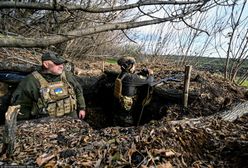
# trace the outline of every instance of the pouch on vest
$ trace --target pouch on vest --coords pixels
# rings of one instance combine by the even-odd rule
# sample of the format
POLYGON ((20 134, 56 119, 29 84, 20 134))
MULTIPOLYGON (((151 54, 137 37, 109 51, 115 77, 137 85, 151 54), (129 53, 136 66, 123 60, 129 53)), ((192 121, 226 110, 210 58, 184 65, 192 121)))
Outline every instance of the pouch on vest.
POLYGON ((57 105, 56 116, 58 116, 59 117, 64 115, 65 114, 64 107, 64 100, 59 100, 58 102, 57 100, 57 105))
POLYGON ((120 76, 119 74, 115 81, 114 92, 114 96, 119 99, 122 97, 122 82, 123 78, 127 75, 125 73, 120 79, 119 76, 120 76))
POLYGON ((47 107, 47 110, 50 116, 56 116, 56 103, 49 103, 47 107))
POLYGON ((125 110, 130 111, 134 103, 133 97, 123 96, 121 96, 120 101, 120 102, 122 106, 125 110))
POLYGON ((40 94, 43 96, 44 100, 50 100, 50 97, 49 94, 50 96, 49 91, 50 91, 49 88, 40 88, 40 94))
POLYGON ((116 78, 115 83, 114 92, 114 96, 119 99, 121 97, 122 93, 122 79, 116 78))
POLYGON ((71 108, 72 112, 73 110, 77 110, 77 104, 76 97, 75 99, 72 95, 70 100, 71 102, 71 108))
POLYGON ((71 109, 72 104, 71 106, 72 101, 71 103, 70 98, 66 98, 65 100, 64 98, 64 110, 65 114, 67 114, 74 110, 75 109, 71 109))

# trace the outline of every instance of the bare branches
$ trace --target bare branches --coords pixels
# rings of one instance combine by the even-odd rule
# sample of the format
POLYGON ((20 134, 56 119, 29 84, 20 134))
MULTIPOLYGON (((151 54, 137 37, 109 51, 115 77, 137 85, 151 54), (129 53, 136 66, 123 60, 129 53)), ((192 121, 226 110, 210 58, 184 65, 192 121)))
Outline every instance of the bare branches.
POLYGON ((125 36, 126 38, 127 36, 127 40, 128 38, 131 42, 136 43, 137 43, 137 42, 131 39, 125 32, 125 31, 122 30, 122 32, 125 36))
POLYGON ((184 23, 189 27, 197 31, 203 32, 207 34, 209 37, 210 35, 207 31, 194 27, 186 22, 182 17, 181 19, 183 22, 184 23))
MULTIPOLYGON (((39 38, 35 37, 31 38, 19 36, 18 37, 0 36, 0 46, 5 47, 48 47, 49 45, 53 45, 68 41, 77 38, 88 35, 96 34, 98 33, 115 30, 122 30, 134 28, 148 25, 157 24, 165 22, 170 22, 182 18, 199 10, 202 6, 196 5, 189 8, 184 8, 183 12, 178 12, 167 17, 158 18, 154 18, 154 17, 150 20, 136 21, 131 17, 127 19, 130 20, 125 22, 107 23, 113 20, 118 20, 118 14, 114 15, 111 13, 107 16, 105 21, 103 15, 99 15, 99 20, 101 20, 103 24, 99 23, 98 24, 93 22, 88 24, 81 28, 75 28, 75 24, 71 24, 74 28, 70 31, 65 30, 70 30, 70 26, 66 29, 62 28, 61 22, 60 20, 65 18, 68 13, 61 13, 59 17, 53 13, 43 13, 39 15, 44 16, 52 15, 48 18, 52 19, 49 21, 44 23, 48 24, 46 33, 47 35, 40 36, 39 38), (53 25, 53 27, 50 26, 53 25), (52 34, 50 32, 51 30, 52 34)), ((168 1, 140 1, 136 4, 142 5, 167 3, 172 4, 168 1)), ((186 3, 193 4, 198 4, 203 2, 201 1, 187 1, 187 3, 183 1, 173 1, 173 4, 188 4, 186 3)), ((76 18, 72 20, 75 22, 79 19, 76 18)), ((123 7, 129 6, 131 5, 123 5, 123 7)), ((53 9, 56 4, 55 2, 53 5, 53 9)), ((28 19, 26 22, 30 22, 28 19)), ((69 5, 68 8, 66 9, 70 9, 69 5)), ((80 22, 83 23, 83 21, 80 22)))
POLYGON ((168 21, 171 21, 177 18, 164 18, 162 19, 157 19, 145 21, 137 22, 127 22, 111 24, 107 24, 95 27, 88 28, 80 30, 75 30, 59 35, 54 35, 51 37, 48 36, 37 39, 37 38, 14 37, 2 36, 0 36, 0 46, 5 47, 15 47, 13 46, 20 47, 47 47, 47 46, 56 44, 71 40, 72 39, 77 38, 83 36, 94 34, 107 31, 114 30, 123 30, 148 25, 160 23, 168 21))
MULTIPOLYGON (((243 21, 242 20, 247 2, 248 1, 244 0, 241 6, 241 9, 238 8, 238 4, 236 3, 232 6, 232 10, 230 16, 230 21, 231 25, 230 26, 231 30, 228 34, 229 42, 228 41, 226 60, 224 68, 224 78, 228 78, 232 81, 234 81, 239 70, 241 65, 240 62, 244 62, 240 59, 244 57, 248 42, 247 35, 247 30, 246 33, 241 33, 237 32, 242 28, 243 21), (238 12, 234 10, 236 10, 237 7, 238 12), (236 51, 235 48, 239 48, 236 51), (242 47, 243 49, 240 48, 242 47)), ((248 19, 243 19, 246 20, 248 19)))
POLYGON ((68 10, 66 11, 76 10, 80 10, 85 12, 96 13, 111 12, 125 10, 131 9, 143 6, 158 5, 201 5, 206 2, 200 0, 180 1, 172 0, 174 1, 169 0, 165 1, 159 0, 146 0, 142 1, 139 1, 136 3, 110 7, 102 8, 97 8, 86 6, 85 7, 81 5, 74 4, 54 3, 26 3, 22 2, 4 1, 0 1, 0 9, 7 9, 11 8, 24 9, 29 9, 46 10, 63 11, 68 10))

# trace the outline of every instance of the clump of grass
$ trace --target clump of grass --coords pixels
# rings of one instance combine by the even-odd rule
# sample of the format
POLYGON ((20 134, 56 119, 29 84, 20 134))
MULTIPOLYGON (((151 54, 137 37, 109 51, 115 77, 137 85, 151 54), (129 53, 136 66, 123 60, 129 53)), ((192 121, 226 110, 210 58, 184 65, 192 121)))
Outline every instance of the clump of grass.
POLYGON ((248 80, 244 81, 241 85, 247 87, 248 87, 248 80))
POLYGON ((105 61, 108 63, 113 64, 117 64, 117 60, 113 58, 109 58, 105 61))

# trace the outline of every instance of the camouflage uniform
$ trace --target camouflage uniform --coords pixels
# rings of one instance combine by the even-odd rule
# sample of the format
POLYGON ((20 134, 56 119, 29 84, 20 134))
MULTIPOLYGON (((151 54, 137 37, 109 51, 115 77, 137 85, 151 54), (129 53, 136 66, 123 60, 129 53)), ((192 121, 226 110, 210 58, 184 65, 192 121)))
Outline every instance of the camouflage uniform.
MULTIPOLYGON (((122 72, 118 75, 117 80, 119 79, 121 82, 121 91, 120 96, 115 96, 117 97, 116 101, 116 105, 115 109, 120 109, 116 111, 118 112, 114 112, 114 123, 118 125, 125 126, 129 126, 137 123, 139 119, 140 113, 142 109, 143 104, 142 104, 147 94, 148 89, 153 81, 153 76, 148 75, 146 76, 142 74, 142 75, 138 73, 130 73, 130 69, 135 62, 136 61, 132 58, 128 57, 125 57, 118 60, 118 64, 121 66, 122 72)), ((116 87, 115 90, 116 92, 116 87)))
POLYGON ((1 155, 5 153, 8 157, 12 155, 14 150, 16 123, 16 119, 29 119, 41 117, 46 116, 55 116, 57 117, 65 115, 70 115, 76 117, 78 112, 81 110, 85 110, 85 103, 83 95, 83 91, 81 87, 72 73, 67 71, 63 71, 62 66, 59 67, 61 71, 56 71, 61 75, 53 75, 57 72, 50 73, 48 68, 44 68, 52 65, 50 61, 54 64, 59 65, 66 63, 67 61, 58 56, 56 53, 48 52, 42 55, 42 59, 44 70, 36 71, 29 75, 24 79, 20 82, 17 88, 12 95, 11 101, 11 105, 8 109, 5 115, 5 127, 2 150, 0 154, 1 155))
MULTIPOLYGON (((16 105, 20 104, 21 106, 20 113, 22 114, 18 115, 18 119, 26 119, 35 118, 46 115, 49 115, 43 112, 42 113, 42 109, 38 109, 38 111, 34 111, 34 106, 37 106, 38 99, 41 97, 40 85, 39 81, 35 78, 33 74, 30 74, 19 84, 17 88, 13 94, 11 102, 12 105, 16 105)), ((64 72, 68 82, 73 86, 76 95, 77 105, 77 111, 81 110, 85 110, 85 103, 83 95, 83 91, 81 87, 73 75, 69 72, 64 72)), ((56 82, 61 81, 61 75, 54 75, 47 73, 40 72, 40 73, 44 78, 47 82, 56 82)))
MULTIPOLYGON (((23 80, 22 80, 13 94, 11 101, 11 105, 21 105, 20 114, 17 119, 28 119, 40 117, 49 115, 52 116, 58 116, 69 115, 76 116, 76 112, 78 112, 81 110, 85 110, 85 103, 83 95, 83 91, 80 85, 71 71, 66 71, 66 68, 64 66, 64 70, 61 75, 56 75, 52 74, 45 69, 44 70, 36 71, 29 75, 23 80)), ((51 61, 57 65, 67 63, 67 61, 65 60, 56 53, 52 52, 45 52, 42 57, 42 62, 47 61, 51 61)))

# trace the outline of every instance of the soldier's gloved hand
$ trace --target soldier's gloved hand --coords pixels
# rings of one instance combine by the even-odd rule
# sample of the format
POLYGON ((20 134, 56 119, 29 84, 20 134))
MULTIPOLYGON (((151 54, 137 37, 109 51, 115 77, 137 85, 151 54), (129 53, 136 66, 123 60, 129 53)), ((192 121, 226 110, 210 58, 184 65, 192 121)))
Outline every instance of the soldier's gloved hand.
POLYGON ((79 113, 79 119, 84 119, 85 117, 85 113, 86 115, 85 110, 80 110, 79 113))

